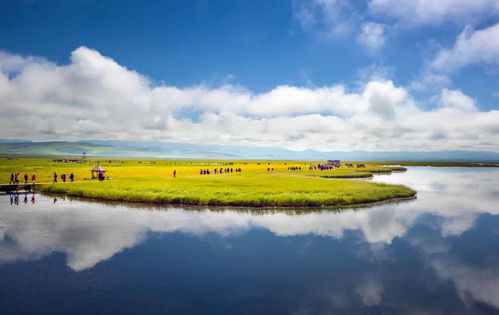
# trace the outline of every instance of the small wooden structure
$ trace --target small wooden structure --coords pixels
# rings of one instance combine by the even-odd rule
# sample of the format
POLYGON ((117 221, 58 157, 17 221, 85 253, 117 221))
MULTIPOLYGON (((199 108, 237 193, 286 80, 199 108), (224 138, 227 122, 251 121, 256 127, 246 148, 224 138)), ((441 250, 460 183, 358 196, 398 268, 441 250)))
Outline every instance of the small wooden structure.
POLYGON ((92 177, 92 179, 96 179, 100 177, 99 176, 101 173, 103 177, 104 175, 107 170, 103 168, 99 165, 98 165, 91 169, 92 177))

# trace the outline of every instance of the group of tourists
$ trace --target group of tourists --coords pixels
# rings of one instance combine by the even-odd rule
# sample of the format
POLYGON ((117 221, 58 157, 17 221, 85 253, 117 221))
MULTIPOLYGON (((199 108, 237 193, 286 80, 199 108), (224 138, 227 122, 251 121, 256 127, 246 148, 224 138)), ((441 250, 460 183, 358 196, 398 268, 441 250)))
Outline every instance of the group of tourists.
MULTIPOLYGON (((232 173, 234 172, 238 173, 242 172, 242 169, 240 168, 215 168, 213 171, 214 174, 232 173)), ((208 169, 201 169, 200 171, 200 175, 209 175, 213 173, 208 169)))
MULTIPOLYGON (((21 177, 20 173, 11 173, 10 178, 9 184, 12 185, 16 185, 20 184, 21 180, 21 177)), ((23 176, 24 182, 24 184, 28 184, 29 178, 30 178, 28 174, 26 172, 23 176)), ((31 183, 34 184, 35 184, 36 180, 36 175, 34 174, 32 174, 31 179, 31 183)))
MULTIPOLYGON (((10 178, 9 184, 12 185, 17 185, 21 183, 21 177, 20 173, 11 173, 10 178)), ((35 184, 37 178, 36 174, 32 174, 30 177, 26 172, 23 176, 23 183, 26 184, 35 184), (29 180, 31 177, 31 181, 29 180)), ((71 181, 69 182, 74 182, 75 177, 73 173, 72 173, 68 175, 66 174, 62 174, 61 173, 60 178, 62 182, 71 181)), ((57 184, 59 176, 58 175, 55 171, 53 174, 53 182, 57 184)))
MULTIPOLYGON (((314 171, 315 170, 318 169, 322 171, 325 170, 332 170, 334 169, 334 165, 332 164, 318 164, 317 166, 313 166, 314 171)), ((311 167, 312 169, 312 166, 311 167)))
POLYGON ((328 165, 332 165, 337 168, 340 167, 341 167, 341 161, 339 160, 329 160, 325 163, 328 165))
MULTIPOLYGON (((65 174, 61 174, 60 177, 62 182, 65 183, 68 178, 70 182, 74 182, 74 178, 75 178, 73 173, 72 173, 68 176, 65 174)), ((53 182, 56 183, 58 182, 58 175, 55 171, 53 174, 53 182)))
POLYGON ((293 171, 301 171, 301 167, 298 167, 294 166, 292 167, 288 167, 288 170, 293 171))

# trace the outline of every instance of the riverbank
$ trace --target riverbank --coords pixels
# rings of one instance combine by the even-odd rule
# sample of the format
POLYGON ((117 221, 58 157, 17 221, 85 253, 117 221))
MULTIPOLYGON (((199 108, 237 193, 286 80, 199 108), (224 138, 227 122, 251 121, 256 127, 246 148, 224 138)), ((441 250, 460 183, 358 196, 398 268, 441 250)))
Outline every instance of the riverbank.
POLYGON ((79 197, 113 201, 124 201, 162 204, 214 206, 274 207, 332 207, 363 204, 384 201, 391 199, 413 197, 417 193, 413 190, 403 186, 357 181, 291 176, 261 176, 249 175, 233 177, 228 176, 219 178, 180 178, 165 181, 143 180, 132 180, 78 183, 67 185, 50 184, 41 186, 40 191, 47 193, 53 193, 79 197))

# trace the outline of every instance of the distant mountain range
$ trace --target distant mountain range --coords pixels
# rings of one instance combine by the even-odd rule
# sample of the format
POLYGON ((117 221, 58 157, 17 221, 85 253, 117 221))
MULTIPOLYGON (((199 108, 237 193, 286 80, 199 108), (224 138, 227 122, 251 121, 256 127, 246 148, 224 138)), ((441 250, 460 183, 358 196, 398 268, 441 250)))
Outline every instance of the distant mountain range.
POLYGON ((70 142, 66 141, 44 142, 39 142, 4 140, 0 140, 0 154, 61 155, 80 155, 85 152, 90 156, 166 158, 232 159, 260 159, 283 160, 325 160, 330 159, 376 161, 423 161, 446 162, 499 162, 499 153, 495 152, 471 151, 436 151, 414 152, 406 151, 394 152, 372 151, 333 151, 329 152, 309 150, 301 151, 293 151, 278 147, 252 146, 197 145, 193 144, 161 142, 115 141, 106 141, 94 140, 70 142))

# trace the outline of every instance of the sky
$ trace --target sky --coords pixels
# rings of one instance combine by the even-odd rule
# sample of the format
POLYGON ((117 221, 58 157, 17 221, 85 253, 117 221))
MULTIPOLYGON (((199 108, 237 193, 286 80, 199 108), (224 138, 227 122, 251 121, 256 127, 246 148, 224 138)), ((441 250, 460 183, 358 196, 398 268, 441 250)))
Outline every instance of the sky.
POLYGON ((290 149, 396 151, 470 150, 499 152, 499 0, 236 0, 130 1, 96 0, 0 0, 0 139, 45 141, 60 140, 139 140, 207 144, 278 146, 290 149))

